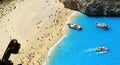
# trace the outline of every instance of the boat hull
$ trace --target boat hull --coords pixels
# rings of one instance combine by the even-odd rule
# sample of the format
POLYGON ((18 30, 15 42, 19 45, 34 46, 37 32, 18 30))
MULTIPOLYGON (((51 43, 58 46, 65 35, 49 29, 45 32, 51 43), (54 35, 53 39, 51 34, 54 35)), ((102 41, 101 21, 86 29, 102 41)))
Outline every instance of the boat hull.
POLYGON ((82 30, 81 26, 74 24, 68 23, 68 25, 67 23, 68 27, 76 30, 82 30))
POLYGON ((108 30, 109 29, 107 24, 103 23, 98 23, 97 21, 96 26, 101 29, 108 30))

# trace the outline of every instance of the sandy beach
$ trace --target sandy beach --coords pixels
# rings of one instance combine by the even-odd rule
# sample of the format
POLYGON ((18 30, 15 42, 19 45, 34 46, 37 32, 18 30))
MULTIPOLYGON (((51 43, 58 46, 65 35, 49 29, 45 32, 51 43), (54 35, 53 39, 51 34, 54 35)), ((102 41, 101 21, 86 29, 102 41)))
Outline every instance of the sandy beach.
POLYGON ((0 34, 3 34, 1 35, 0 36, 0 58, 1 58, 8 44, 11 39, 18 39, 18 41, 21 45, 21 47, 19 53, 19 54, 14 55, 13 53, 10 58, 14 63, 14 65, 20 64, 25 65, 42 65, 48 57, 48 52, 51 47, 63 36, 62 31, 62 29, 64 26, 68 17, 69 16, 70 16, 73 11, 69 10, 70 9, 65 9, 62 3, 61 3, 57 0, 22 0, 22 2, 15 2, 17 3, 13 6, 15 7, 14 10, 10 11, 6 16, 1 19, 0 26, 0 34))

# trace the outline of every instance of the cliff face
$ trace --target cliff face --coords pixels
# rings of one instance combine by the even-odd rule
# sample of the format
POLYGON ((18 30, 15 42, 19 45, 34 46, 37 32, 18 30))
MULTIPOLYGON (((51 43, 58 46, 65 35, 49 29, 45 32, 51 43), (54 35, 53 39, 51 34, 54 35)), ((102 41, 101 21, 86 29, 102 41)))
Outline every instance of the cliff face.
POLYGON ((85 14, 89 16, 120 16, 120 0, 60 0, 60 2, 62 2, 66 8, 69 8, 73 10, 80 11, 80 12, 85 14))

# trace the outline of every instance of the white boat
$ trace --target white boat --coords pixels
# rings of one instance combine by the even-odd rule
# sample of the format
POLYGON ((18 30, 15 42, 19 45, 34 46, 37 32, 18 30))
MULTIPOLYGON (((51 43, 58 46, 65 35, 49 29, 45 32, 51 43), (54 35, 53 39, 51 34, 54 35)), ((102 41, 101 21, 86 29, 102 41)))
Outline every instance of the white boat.
POLYGON ((97 52, 101 52, 108 51, 108 48, 104 47, 105 46, 101 46, 97 48, 96 49, 97 52))
POLYGON ((96 22, 96 26, 99 28, 106 30, 108 30, 108 25, 104 23, 96 22))
POLYGON ((68 25, 68 27, 73 29, 80 30, 82 29, 82 27, 78 25, 70 23, 66 24, 68 25))

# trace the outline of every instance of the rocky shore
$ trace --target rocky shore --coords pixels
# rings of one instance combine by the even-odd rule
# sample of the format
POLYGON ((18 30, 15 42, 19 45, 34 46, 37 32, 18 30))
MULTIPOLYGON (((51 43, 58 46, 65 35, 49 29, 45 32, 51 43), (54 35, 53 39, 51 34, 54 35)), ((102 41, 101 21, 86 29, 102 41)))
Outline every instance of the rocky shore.
POLYGON ((60 0, 64 5, 66 8, 70 8, 70 9, 78 11, 85 14, 89 16, 120 16, 120 1, 118 0, 60 0))

